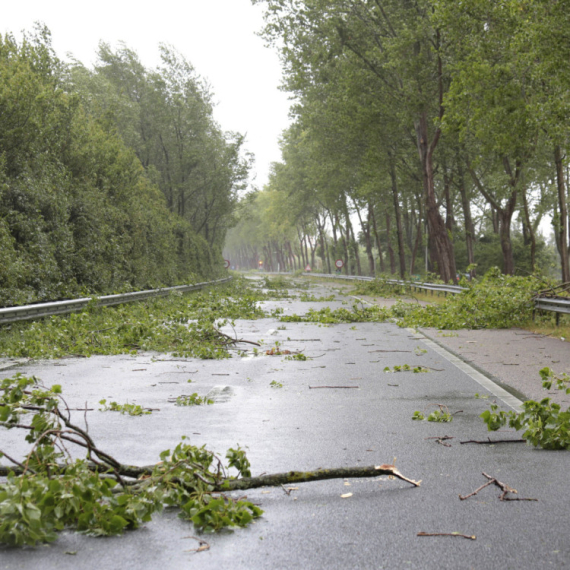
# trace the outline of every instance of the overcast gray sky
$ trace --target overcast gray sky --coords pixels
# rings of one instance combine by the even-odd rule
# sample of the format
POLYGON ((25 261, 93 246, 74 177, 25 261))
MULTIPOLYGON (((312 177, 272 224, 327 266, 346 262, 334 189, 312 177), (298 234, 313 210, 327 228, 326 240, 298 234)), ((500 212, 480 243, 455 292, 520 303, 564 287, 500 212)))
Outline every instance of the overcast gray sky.
POLYGON ((254 34, 261 29, 263 23, 261 7, 252 6, 250 0, 164 0, 152 2, 125 0, 101 0, 92 3, 66 0, 24 0, 3 3, 1 33, 11 32, 17 35, 22 30, 31 30, 35 21, 45 23, 52 32, 54 48, 62 59, 68 52, 89 67, 93 64, 98 43, 102 40, 115 46, 121 40, 137 52, 145 66, 152 67, 158 63, 158 44, 162 42, 171 44, 193 64, 199 74, 209 80, 218 102, 214 115, 223 129, 247 133, 247 148, 256 155, 256 185, 261 186, 266 182, 270 162, 279 160, 278 137, 288 124, 288 95, 279 91, 281 71, 277 54, 271 49, 264 46, 263 40, 254 34))

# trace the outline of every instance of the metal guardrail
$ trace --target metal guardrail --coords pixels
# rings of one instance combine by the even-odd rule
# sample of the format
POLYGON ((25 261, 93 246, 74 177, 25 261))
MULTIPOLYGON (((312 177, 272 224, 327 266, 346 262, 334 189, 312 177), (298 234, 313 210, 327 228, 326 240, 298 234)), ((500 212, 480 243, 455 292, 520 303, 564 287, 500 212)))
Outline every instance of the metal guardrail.
POLYGON ((533 314, 533 321, 534 319, 536 310, 540 310, 554 312, 556 313, 556 324, 558 327, 560 320, 560 314, 570 314, 570 299, 546 297, 538 297, 534 299, 535 304, 533 314))
MULTIPOLYGON (((82 298, 69 300, 5 308, 0 308, 0 325, 12 322, 35 319, 50 316, 78 312, 84 309, 93 300, 89 298, 82 298)), ((104 296, 97 298, 97 306, 109 306, 138 301, 154 297, 166 296, 173 292, 185 292, 197 290, 214 285, 222 284, 230 281, 232 276, 215 281, 157 289, 129 293, 104 296)))
MULTIPOLYGON (((458 286, 443 284, 439 284, 420 282, 389 279, 383 281, 388 284, 398 286, 404 286, 412 288, 426 290, 434 292, 442 292, 445 294, 450 293, 457 294, 468 289, 458 286)), ((376 278, 364 276, 351 276, 331 274, 303 273, 304 276, 311 276, 335 279, 353 280, 360 281, 374 281, 376 278)))

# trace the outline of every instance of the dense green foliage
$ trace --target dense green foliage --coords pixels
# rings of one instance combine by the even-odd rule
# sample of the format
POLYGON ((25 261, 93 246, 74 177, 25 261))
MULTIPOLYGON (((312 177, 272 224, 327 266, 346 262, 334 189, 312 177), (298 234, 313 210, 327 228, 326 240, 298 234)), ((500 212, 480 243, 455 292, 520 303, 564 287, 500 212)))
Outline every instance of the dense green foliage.
POLYGON ((496 268, 487 273, 484 278, 471 284, 466 283, 468 290, 456 295, 450 295, 444 302, 426 306, 400 303, 392 308, 392 315, 402 317, 401 326, 417 326, 453 330, 459 329, 508 328, 525 324, 531 319, 534 305, 533 298, 536 293, 547 286, 547 282, 537 277, 519 277, 503 275, 496 268))
MULTIPOLYGON (((546 449, 570 449, 570 408, 564 411, 560 405, 552 402, 549 398, 544 398, 539 402, 532 400, 523 402, 523 412, 512 412, 498 411, 498 404, 493 404, 480 416, 488 427, 489 431, 495 431, 506 425, 518 431, 524 430, 522 436, 529 444, 546 449)), ((543 368, 540 372, 544 389, 551 389, 553 385, 566 394, 570 394, 570 378, 567 374, 557 375, 549 368, 543 368)))
POLYGON ((260 259, 266 267, 296 269, 307 265, 333 273, 335 259, 342 259, 346 274, 400 274, 437 273, 446 283, 465 271, 485 273, 491 266, 500 266, 505 274, 529 275, 539 270, 570 282, 569 247, 569 184, 570 80, 569 35, 570 12, 566 3, 537 0, 251 0, 265 9, 264 38, 281 53, 285 87, 293 100, 293 123, 282 136, 282 160, 275 165, 267 187, 242 202, 242 218, 226 251, 240 265, 254 267, 260 259))
POLYGON ((215 275, 220 271, 220 249, 226 229, 231 223, 236 191, 244 185, 249 163, 239 158, 241 139, 237 134, 226 137, 213 122, 208 94, 186 62, 167 50, 163 51, 164 69, 148 73, 128 49, 116 54, 103 47, 100 56, 105 66, 92 73, 78 64, 67 66, 55 56, 48 31, 39 27, 33 35, 26 35, 19 44, 11 34, 0 36, 0 305, 13 305, 96 293, 100 294, 176 284, 215 275), (164 179, 175 175, 141 152, 141 133, 135 133, 144 115, 145 120, 166 123, 161 130, 154 126, 152 145, 156 155, 157 137, 170 138, 177 127, 165 120, 176 113, 184 118, 184 137, 194 139, 193 155, 183 159, 200 169, 193 177, 175 181, 177 192, 187 191, 187 201, 197 205, 192 212, 175 207, 164 186, 164 179), (127 53, 141 70, 143 80, 152 85, 159 99, 146 102, 145 109, 137 108, 127 95, 128 69, 119 79, 117 70, 127 53), (201 195, 190 190, 204 187, 201 195))
MULTIPOLYGON (((192 446, 185 438, 171 451, 167 450, 160 454, 161 461, 140 479, 130 480, 116 460, 98 448, 86 431, 70 423, 68 416, 60 411, 61 389, 58 385, 47 388, 36 378, 18 375, 4 380, 0 385, 0 427, 11 429, 24 429, 28 432, 26 439, 33 447, 23 464, 17 464, 24 472, 17 475, 12 472, 0 486, 0 543, 12 546, 34 545, 55 540, 59 531, 71 529, 95 536, 115 535, 151 520, 151 515, 166 506, 179 508, 181 518, 191 521, 199 530, 210 532, 233 526, 244 527, 263 512, 249 501, 236 501, 224 494, 213 494, 214 487, 228 478, 226 469, 216 455, 203 447, 192 446), (73 460, 66 449, 72 444, 87 448, 86 458, 73 460), (90 458, 97 465, 99 472, 95 472, 90 458)), ((235 468, 240 476, 250 476, 249 462, 240 446, 227 452, 228 468, 235 468)))

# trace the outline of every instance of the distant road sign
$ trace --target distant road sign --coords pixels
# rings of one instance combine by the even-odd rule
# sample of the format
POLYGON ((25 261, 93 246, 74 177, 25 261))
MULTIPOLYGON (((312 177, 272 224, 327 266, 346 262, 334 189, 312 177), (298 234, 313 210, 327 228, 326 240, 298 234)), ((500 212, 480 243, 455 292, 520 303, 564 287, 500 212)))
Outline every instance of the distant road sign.
POLYGON ((335 264, 336 268, 341 269, 344 267, 344 263, 343 260, 339 259, 338 258, 335 262, 335 264))
POLYGON ((226 269, 230 267, 230 261, 226 259, 225 261, 224 259, 224 266, 226 269))
POLYGON ((306 273, 307 272, 310 272, 311 270, 311 268, 309 264, 307 264, 305 268, 306 273))

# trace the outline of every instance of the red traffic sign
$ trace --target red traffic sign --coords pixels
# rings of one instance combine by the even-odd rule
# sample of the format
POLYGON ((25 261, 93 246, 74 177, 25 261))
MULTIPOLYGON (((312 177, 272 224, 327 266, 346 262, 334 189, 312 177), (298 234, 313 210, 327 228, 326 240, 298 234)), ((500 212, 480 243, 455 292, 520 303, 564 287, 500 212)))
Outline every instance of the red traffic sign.
POLYGON ((335 264, 336 268, 341 269, 344 267, 344 263, 342 259, 337 259, 335 262, 335 264))
POLYGON ((311 270, 311 268, 309 264, 307 264, 305 268, 306 273, 307 272, 310 272, 311 270))
POLYGON ((226 269, 230 267, 230 261, 226 259, 225 261, 224 259, 224 266, 226 269))

